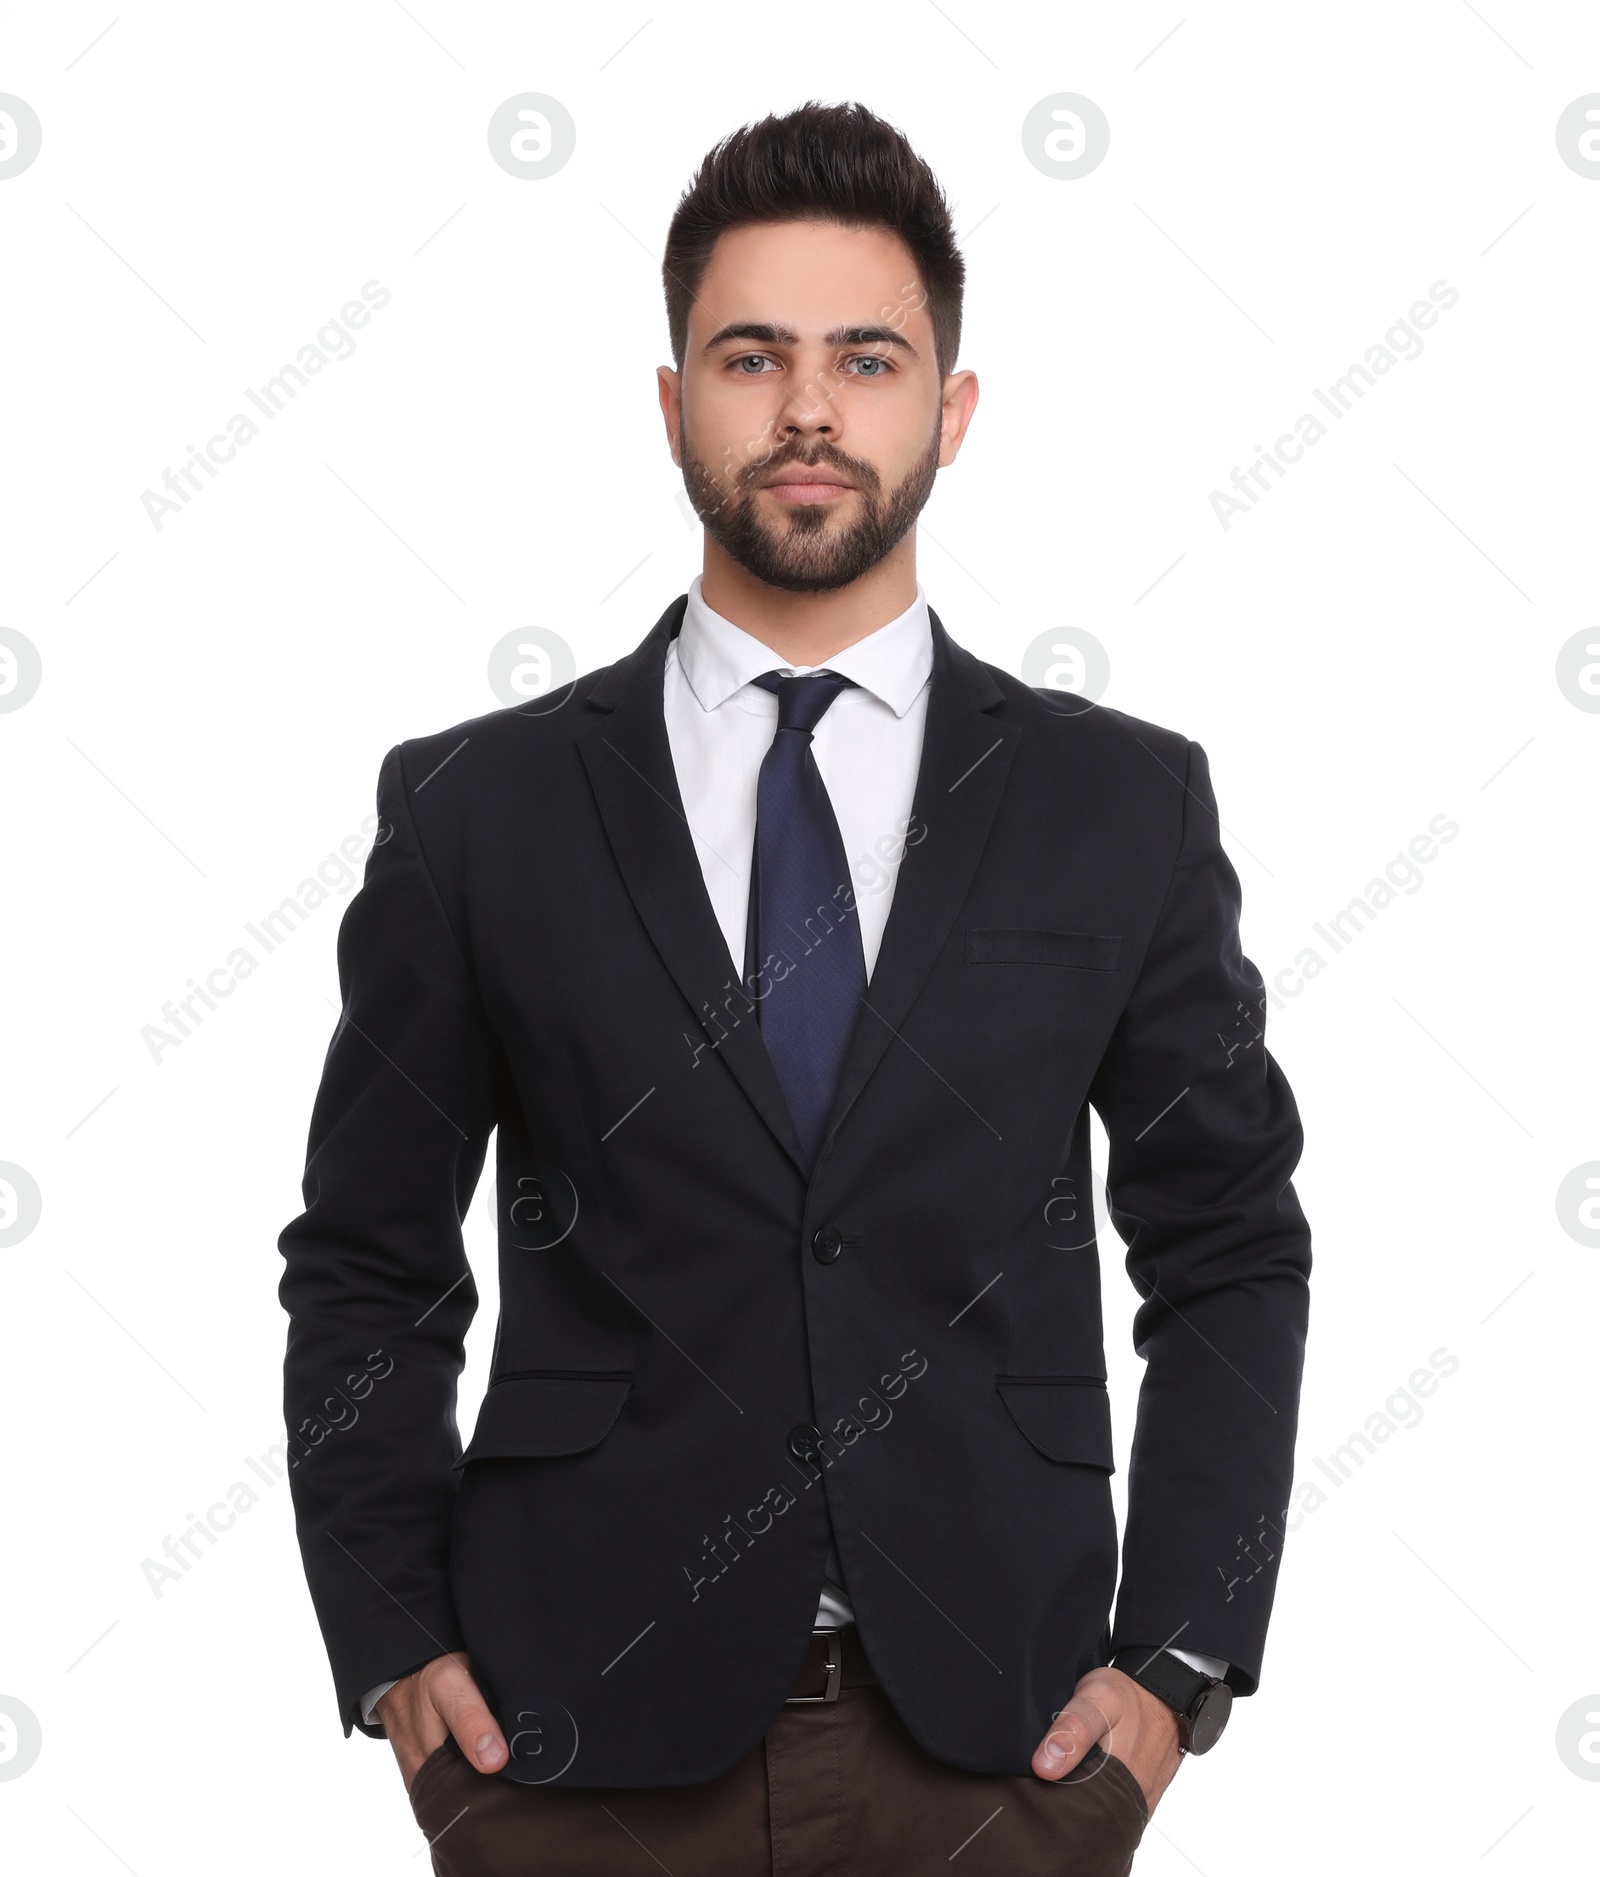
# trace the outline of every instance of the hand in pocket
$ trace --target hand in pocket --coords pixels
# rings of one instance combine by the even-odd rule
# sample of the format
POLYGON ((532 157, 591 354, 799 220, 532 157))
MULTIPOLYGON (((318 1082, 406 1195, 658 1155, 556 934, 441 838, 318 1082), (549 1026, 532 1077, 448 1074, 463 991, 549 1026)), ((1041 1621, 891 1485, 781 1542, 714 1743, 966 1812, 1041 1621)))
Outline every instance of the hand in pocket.
POLYGON ((452 1736, 469 1764, 486 1775, 498 1771, 508 1758, 505 1740, 470 1672, 466 1657, 449 1653, 434 1659, 416 1672, 396 1682, 378 1701, 375 1711, 394 1750, 408 1794, 424 1762, 452 1736))

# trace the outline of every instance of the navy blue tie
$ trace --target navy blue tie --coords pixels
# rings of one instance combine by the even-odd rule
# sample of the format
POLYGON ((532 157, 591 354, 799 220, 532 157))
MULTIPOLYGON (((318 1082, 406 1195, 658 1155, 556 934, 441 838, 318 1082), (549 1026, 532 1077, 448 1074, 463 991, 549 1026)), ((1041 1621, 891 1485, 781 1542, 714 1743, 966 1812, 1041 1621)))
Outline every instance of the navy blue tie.
POLYGON ((811 747, 813 730, 840 691, 854 682, 830 671, 786 677, 773 670, 753 681, 778 696, 778 727, 759 773, 745 975, 765 1041, 798 1131, 808 1170, 814 1164, 845 1052, 867 984, 854 889, 840 831, 811 747))

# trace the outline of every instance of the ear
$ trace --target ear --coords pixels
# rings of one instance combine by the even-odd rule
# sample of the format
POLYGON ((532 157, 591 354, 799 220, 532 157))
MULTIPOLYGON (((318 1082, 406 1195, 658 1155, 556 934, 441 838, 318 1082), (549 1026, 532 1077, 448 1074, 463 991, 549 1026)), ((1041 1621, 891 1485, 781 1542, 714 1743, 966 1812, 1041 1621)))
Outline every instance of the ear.
POLYGON ((978 397, 978 381, 974 371, 964 370, 947 376, 944 382, 941 412, 941 430, 940 467, 945 467, 954 461, 976 408, 978 397))
POLYGON ((662 366, 657 369, 658 395, 667 432, 669 447, 674 464, 682 468, 678 440, 681 421, 681 382, 678 372, 670 367, 662 366))

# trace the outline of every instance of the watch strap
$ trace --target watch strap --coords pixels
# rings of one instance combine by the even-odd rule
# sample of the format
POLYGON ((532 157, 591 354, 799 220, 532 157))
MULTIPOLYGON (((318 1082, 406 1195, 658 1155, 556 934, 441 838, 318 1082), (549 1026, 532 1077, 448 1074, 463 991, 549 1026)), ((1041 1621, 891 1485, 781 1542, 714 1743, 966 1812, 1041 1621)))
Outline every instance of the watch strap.
POLYGON ((1204 1692, 1213 1686, 1215 1679, 1202 1673, 1161 1647, 1136 1645, 1119 1649, 1113 1657, 1110 1666, 1127 1674, 1181 1715, 1185 1715, 1204 1692))

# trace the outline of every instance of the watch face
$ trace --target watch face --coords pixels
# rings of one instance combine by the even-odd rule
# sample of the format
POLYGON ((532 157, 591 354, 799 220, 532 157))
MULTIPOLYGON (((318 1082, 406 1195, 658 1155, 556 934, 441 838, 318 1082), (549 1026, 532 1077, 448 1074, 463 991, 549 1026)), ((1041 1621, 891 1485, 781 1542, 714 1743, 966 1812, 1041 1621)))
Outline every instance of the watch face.
POLYGON ((1216 1742, 1225 1727, 1232 1706, 1232 1690, 1226 1682, 1218 1682, 1201 1697, 1190 1715, 1190 1753, 1203 1754, 1216 1742))

